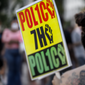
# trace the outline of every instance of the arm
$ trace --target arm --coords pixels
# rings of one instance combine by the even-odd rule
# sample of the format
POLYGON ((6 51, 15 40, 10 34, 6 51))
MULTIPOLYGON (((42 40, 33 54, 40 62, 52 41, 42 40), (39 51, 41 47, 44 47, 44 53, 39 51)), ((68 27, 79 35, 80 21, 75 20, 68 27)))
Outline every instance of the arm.
POLYGON ((11 38, 13 39, 10 40, 9 44, 14 44, 12 43, 20 44, 18 43, 23 42, 22 37, 20 31, 18 31, 16 35, 11 38))
POLYGON ((73 70, 69 71, 65 73, 60 77, 62 77, 59 81, 58 78, 55 76, 53 80, 53 82, 52 80, 53 85, 85 85, 85 65, 83 66, 82 66, 73 70))
POLYGON ((76 46, 74 47, 82 45, 81 41, 80 36, 77 32, 73 32, 71 36, 72 38, 73 46, 76 46))
POLYGON ((2 42, 4 43, 8 43, 10 41, 9 30, 7 29, 5 29, 2 36, 2 42))

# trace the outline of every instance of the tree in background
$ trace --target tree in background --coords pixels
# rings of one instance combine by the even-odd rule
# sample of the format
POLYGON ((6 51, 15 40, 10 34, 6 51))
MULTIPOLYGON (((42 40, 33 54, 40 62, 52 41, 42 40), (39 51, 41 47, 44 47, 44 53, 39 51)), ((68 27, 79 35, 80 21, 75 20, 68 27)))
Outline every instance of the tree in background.
POLYGON ((64 9, 62 8, 64 8, 63 5, 63 0, 55 0, 56 4, 58 10, 60 15, 63 16, 64 9))
POLYGON ((0 0, 0 13, 3 9, 7 9, 8 7, 8 0, 0 0))
POLYGON ((3 28, 8 27, 10 26, 10 22, 12 18, 15 14, 14 11, 18 4, 20 9, 23 5, 24 7, 24 2, 23 4, 24 0, 0 0, 0 22, 2 22, 2 24, 3 28), (11 4, 11 2, 15 2, 14 3, 11 8, 12 9, 9 8, 11 4), (9 10, 11 14, 8 14, 9 10))
POLYGON ((7 15, 3 12, 8 9, 8 0, 0 0, 0 21, 5 24, 7 19, 7 15))

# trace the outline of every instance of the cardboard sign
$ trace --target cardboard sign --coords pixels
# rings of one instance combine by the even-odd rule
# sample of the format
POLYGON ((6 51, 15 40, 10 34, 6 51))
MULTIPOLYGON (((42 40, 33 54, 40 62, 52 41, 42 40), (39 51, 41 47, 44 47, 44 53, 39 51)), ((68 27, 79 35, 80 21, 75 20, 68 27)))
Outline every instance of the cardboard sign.
POLYGON ((59 71, 68 67, 72 65, 71 64, 68 52, 65 41, 62 29, 60 22, 58 13, 54 0, 41 0, 33 3, 18 10, 17 11, 17 16, 21 31, 25 47, 27 57, 27 61, 29 66, 30 73, 32 80, 34 80, 43 77, 47 76, 54 73, 55 71, 59 71))

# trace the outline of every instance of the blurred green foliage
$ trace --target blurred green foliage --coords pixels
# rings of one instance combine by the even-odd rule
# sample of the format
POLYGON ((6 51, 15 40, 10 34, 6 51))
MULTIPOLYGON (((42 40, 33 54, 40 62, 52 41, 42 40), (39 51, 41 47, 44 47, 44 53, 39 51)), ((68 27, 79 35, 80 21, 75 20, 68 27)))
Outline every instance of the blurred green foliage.
POLYGON ((0 0, 0 14, 3 9, 7 9, 8 7, 8 0, 0 0))
POLYGON ((64 11, 63 6, 63 0, 55 0, 56 4, 58 10, 60 15, 62 16, 64 11))
POLYGON ((6 23, 7 19, 7 15, 1 12, 4 10, 7 10, 8 8, 8 0, 0 0, 0 21, 3 25, 4 23, 3 27, 6 23))
POLYGON ((0 0, 0 22, 2 23, 2 27, 5 28, 6 27, 10 27, 10 23, 12 19, 13 16, 15 16, 14 10, 18 4, 20 7, 24 6, 24 2, 23 4, 24 0, 15 0, 15 2, 10 10, 9 7, 11 3, 9 2, 12 0, 0 0), (9 10, 11 14, 12 15, 7 14, 8 12, 9 10))
POLYGON ((19 3, 20 7, 20 8, 24 6, 24 0, 16 0, 15 3, 12 8, 12 12, 13 11, 19 3))

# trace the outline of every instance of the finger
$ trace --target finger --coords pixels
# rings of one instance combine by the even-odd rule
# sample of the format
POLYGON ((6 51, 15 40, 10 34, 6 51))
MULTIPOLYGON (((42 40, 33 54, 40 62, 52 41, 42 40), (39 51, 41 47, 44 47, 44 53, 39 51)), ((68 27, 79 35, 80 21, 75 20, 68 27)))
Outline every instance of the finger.
POLYGON ((56 74, 56 78, 60 79, 61 77, 60 78, 60 73, 58 72, 54 73, 56 74))
POLYGON ((54 85, 54 80, 52 80, 52 84, 54 85))
POLYGON ((58 79, 55 74, 54 79, 58 79))

